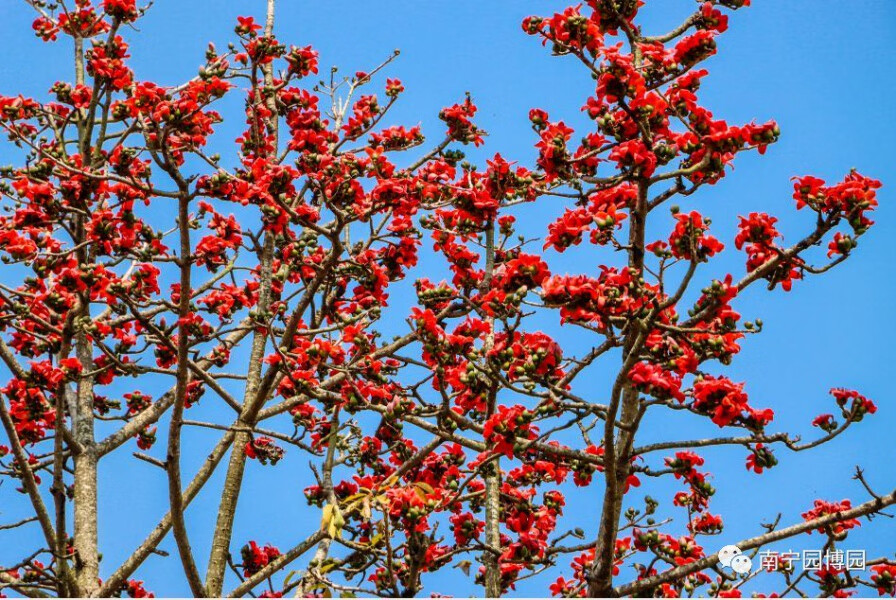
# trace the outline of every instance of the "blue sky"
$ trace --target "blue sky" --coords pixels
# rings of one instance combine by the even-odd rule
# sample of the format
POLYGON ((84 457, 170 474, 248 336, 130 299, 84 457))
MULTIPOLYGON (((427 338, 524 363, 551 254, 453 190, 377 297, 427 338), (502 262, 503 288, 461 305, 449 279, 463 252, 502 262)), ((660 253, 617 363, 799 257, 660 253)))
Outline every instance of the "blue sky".
MULTIPOLYGON (((896 68, 890 54, 896 31, 896 4, 884 0, 844 3, 831 0, 754 1, 755 6, 733 14, 700 96, 704 106, 733 123, 776 118, 782 129, 781 139, 765 156, 743 155, 723 182, 681 202, 683 209, 697 208, 713 219, 713 233, 730 247, 722 259, 698 272, 700 282, 729 272, 743 273, 743 254, 734 251, 732 242, 738 215, 764 210, 778 216, 787 241, 813 226, 809 214, 795 212, 789 177, 808 173, 837 181, 852 167, 884 181, 875 226, 849 261, 826 275, 795 283, 793 293, 769 292, 758 286, 745 293, 736 308, 747 318, 762 317, 766 330, 749 339, 727 374, 736 381, 745 380, 754 406, 775 408, 777 428, 812 436, 811 417, 834 407, 826 391, 833 386, 856 387, 879 405, 878 413, 827 446, 800 455, 777 451, 782 464, 760 477, 744 470, 744 448, 706 452, 717 490, 711 509, 727 519, 724 535, 704 542, 709 552, 759 532, 759 524, 783 512, 782 523, 797 522, 815 498, 865 500, 865 492, 850 476, 861 463, 872 486, 883 492, 896 488, 896 465, 890 460, 896 413, 890 372, 896 328, 891 313, 896 267, 891 239, 896 235, 892 142, 896 137, 891 97, 896 68)), ((594 87, 588 75, 569 58, 555 58, 518 27, 527 14, 547 14, 567 4, 554 1, 501 0, 338 2, 280 1, 276 35, 284 42, 318 48, 323 72, 334 64, 347 73, 373 68, 398 47, 403 53, 386 74, 401 78, 408 90, 390 118, 394 124, 420 124, 435 142, 444 131, 436 113, 470 91, 481 110, 475 121, 489 133, 484 150, 470 155, 481 164, 494 153, 531 166, 534 138, 525 118, 530 108, 540 107, 577 128, 586 125, 578 109, 594 87)), ((208 40, 226 48, 237 15, 264 16, 262 0, 158 0, 136 32, 130 32, 132 63, 138 79, 173 85, 195 74, 208 40)), ((250 463, 235 536, 235 550, 249 537, 288 548, 298 535, 317 526, 318 516, 306 509, 301 491, 308 481, 307 465, 297 454, 273 469, 250 463)), ((160 470, 128 459, 107 465, 101 473, 108 485, 101 498, 104 575, 119 563, 143 537, 164 509, 167 492, 160 470)), ((21 2, 6 0, 0 6, 0 25, 5 47, 0 69, 0 93, 43 96, 54 81, 73 79, 69 47, 39 42, 31 33, 32 12, 21 2)), ((190 509, 189 522, 203 564, 218 498, 219 478, 213 479, 190 509)), ((176 559, 152 556, 137 575, 159 594, 187 594, 176 559)), ((674 436, 680 440, 715 431, 713 426, 659 413, 646 423, 638 443, 674 436)), ((844 547, 891 553, 896 527, 892 519, 880 519, 852 534, 844 547)), ((646 30, 664 32, 694 6, 686 0, 654 0, 643 10, 646 30)), ((229 122, 220 127, 215 146, 230 161, 242 119, 239 96, 220 106, 229 122)), ((548 201, 516 211, 524 229, 538 231, 563 210, 561 203, 548 201)), ((582 249, 552 263, 577 273, 617 258, 582 249)), ((458 595, 477 593, 450 570, 429 579, 431 590, 458 595)), ((24 507, 24 500, 6 486, 0 489, 0 522, 12 521, 24 507)), ((599 488, 574 493, 570 513, 596 516, 599 488)), ((0 565, 14 557, 10 550, 29 536, 4 533, 0 535, 0 565)), ((787 541, 778 549, 814 549, 822 542, 817 534, 787 541)), ((199 434, 190 438, 197 464, 216 437, 199 434)), ((581 383, 584 390, 608 388, 609 367, 581 383)), ((565 331, 568 348, 591 344, 575 331, 565 331)), ((657 498, 666 499, 676 487, 668 482, 648 490, 657 498)), ((540 596, 546 589, 534 583, 520 586, 519 593, 540 596)), ((409 299, 395 296, 396 316, 409 299)), ((544 327, 557 333, 556 322, 545 320, 544 327)), ((187 460, 184 466, 186 478, 196 466, 187 460)), ((175 552, 170 538, 161 547, 175 552)), ((12 160, 4 147, 0 160, 12 160)))

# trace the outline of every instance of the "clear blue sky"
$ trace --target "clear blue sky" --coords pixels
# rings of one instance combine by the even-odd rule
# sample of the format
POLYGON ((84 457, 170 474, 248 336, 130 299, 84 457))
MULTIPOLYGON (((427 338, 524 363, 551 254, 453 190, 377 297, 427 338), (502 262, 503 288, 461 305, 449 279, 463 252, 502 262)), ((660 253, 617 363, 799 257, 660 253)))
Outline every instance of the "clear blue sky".
MULTIPOLYGON (((884 181, 875 227, 848 262, 826 275, 795 283, 792 293, 752 288, 736 306, 745 318, 761 317, 766 325, 763 335, 750 338, 727 375, 746 382, 753 405, 776 409, 776 428, 812 435, 811 416, 833 408, 827 389, 833 386, 855 387, 878 403, 879 412, 830 445, 798 455, 777 451, 782 464, 761 477, 744 470, 745 449, 706 452, 718 492, 710 509, 725 516, 727 529, 721 538, 704 538, 708 552, 759 532, 759 524, 783 513, 782 523, 797 522, 815 498, 865 500, 865 493, 851 477, 856 464, 864 465, 869 482, 883 493, 896 487, 892 437, 896 418, 891 372, 896 328, 891 312, 896 267, 892 239, 896 234, 896 212, 891 201, 896 184, 892 145, 896 135, 892 96, 896 70, 891 51, 896 37, 896 4, 888 1, 754 0, 755 6, 732 15, 729 30, 719 40, 720 53, 711 60, 701 99, 715 114, 735 123, 776 118, 782 128, 782 138, 764 157, 743 155, 725 181, 681 203, 712 217, 714 233, 730 246, 723 259, 699 273, 705 281, 726 271, 742 274, 744 255, 733 250, 736 216, 762 210, 779 216, 787 240, 812 227, 808 213, 795 212, 789 177, 811 173, 835 181, 852 167, 884 181)), ((546 14, 567 4, 549 0, 320 2, 281 0, 276 33, 283 42, 317 47, 323 71, 336 64, 349 73, 374 67, 396 47, 403 53, 387 74, 402 79, 408 91, 392 116, 393 123, 422 124, 433 141, 441 138, 443 127, 435 115, 470 90, 481 110, 476 122, 490 133, 484 151, 471 156, 479 161, 496 152, 530 166, 534 140, 525 118, 530 108, 541 107, 575 125, 585 125, 579 109, 594 84, 571 59, 556 58, 520 30, 520 19, 531 13, 546 14)), ((135 34, 130 31, 132 62, 138 79, 173 85, 195 74, 208 40, 226 47, 237 15, 263 16, 263 0, 158 0, 135 34)), ((306 508, 301 492, 308 480, 307 465, 295 452, 274 469, 250 463, 233 548, 250 538, 289 548, 300 533, 316 527, 319 516, 306 508)), ((164 509, 167 490, 159 469, 128 459, 106 465, 101 474, 108 487, 101 491, 103 571, 105 576, 137 545, 164 509)), ((31 33, 32 12, 21 2, 5 0, 0 5, 4 60, 0 61, 0 93, 43 96, 54 81, 73 79, 68 46, 41 44, 31 33)), ((151 557, 136 575, 159 595, 188 595, 176 558, 151 557)), ((190 508, 189 521, 200 564, 204 563, 218 498, 217 477, 190 508)), ((870 554, 893 551, 896 522, 882 518, 852 534, 843 548, 867 549, 870 554)), ((685 0, 654 0, 644 9, 647 30, 663 32, 695 5, 685 0)), ((673 431, 681 440, 713 430, 677 415, 648 422, 640 442, 658 439, 673 431)), ((217 149, 230 158, 242 118, 237 95, 223 106, 230 123, 218 128, 217 149)), ((574 492, 569 511, 594 526, 600 488, 574 492)), ((429 579, 428 590, 457 595, 477 594, 450 569, 429 579)), ((537 231, 563 208, 550 202, 517 212, 528 231, 537 231)), ((23 510, 25 500, 6 485, 0 489, 0 522, 12 521, 23 510)), ((4 533, 0 535, 0 565, 19 557, 14 547, 28 535, 4 533)), ((575 271, 608 258, 579 254, 559 267, 575 271)), ((781 550, 819 548, 818 534, 783 543, 781 550)), ((214 437, 190 437, 198 464, 214 437)), ((648 491, 666 501, 676 486, 668 481, 648 491)), ((609 387, 600 371, 580 389, 609 387)), ((546 587, 526 584, 517 593, 542 595, 546 587)), ((161 547, 175 553, 174 543, 168 538, 161 547)), ((0 151, 2 163, 11 160, 7 147, 0 151)), ((565 347, 584 346, 588 341, 574 339, 565 347)), ((565 565, 551 576, 571 574, 565 565)), ((196 466, 185 462, 185 478, 196 466)), ((556 334, 555 321, 543 325, 556 334)))

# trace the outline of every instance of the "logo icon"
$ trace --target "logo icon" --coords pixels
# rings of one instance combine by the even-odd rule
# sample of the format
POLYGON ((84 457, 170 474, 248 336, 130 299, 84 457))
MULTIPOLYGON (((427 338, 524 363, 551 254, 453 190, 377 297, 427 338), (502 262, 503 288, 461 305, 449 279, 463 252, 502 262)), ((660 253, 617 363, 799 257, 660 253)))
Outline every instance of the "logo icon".
POLYGON ((718 552, 719 564, 724 567, 731 568, 736 574, 743 575, 749 573, 752 568, 752 560, 747 556, 735 545, 726 545, 718 552))

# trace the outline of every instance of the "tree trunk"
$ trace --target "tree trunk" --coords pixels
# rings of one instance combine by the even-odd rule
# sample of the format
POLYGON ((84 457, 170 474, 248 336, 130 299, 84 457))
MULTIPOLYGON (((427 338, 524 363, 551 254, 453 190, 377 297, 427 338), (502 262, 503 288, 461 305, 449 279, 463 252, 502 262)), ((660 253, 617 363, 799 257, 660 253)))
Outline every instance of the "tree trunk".
MULTIPOLYGON (((76 412, 73 416, 74 439, 80 444, 81 450, 74 458, 74 523, 75 571, 79 594, 83 596, 92 596, 99 587, 99 565, 97 513, 98 509, 97 470, 98 458, 94 435, 93 400, 93 386, 92 375, 87 375, 93 368, 93 355, 92 346, 83 330, 78 330, 77 335, 77 354, 82 366, 82 375, 79 380, 76 399, 76 412)), ((89 309, 82 312, 81 322, 75 324, 77 328, 83 327, 85 318, 89 319, 89 309)))

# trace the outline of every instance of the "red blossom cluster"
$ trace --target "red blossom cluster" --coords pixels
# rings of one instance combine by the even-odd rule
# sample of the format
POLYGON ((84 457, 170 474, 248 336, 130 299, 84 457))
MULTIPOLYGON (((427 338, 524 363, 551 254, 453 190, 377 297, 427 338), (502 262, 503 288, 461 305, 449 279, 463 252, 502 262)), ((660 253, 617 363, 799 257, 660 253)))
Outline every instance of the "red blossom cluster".
POLYGON ((871 568, 872 573, 871 580, 874 585, 877 589, 879 595, 882 596, 888 594, 892 596, 896 595, 896 565, 892 564, 873 565, 871 568))
POLYGON ((243 576, 247 577, 252 575, 260 570, 276 559, 281 555, 280 551, 275 547, 268 545, 261 547, 254 541, 251 541, 242 547, 240 553, 242 561, 243 576))
MULTIPOLYGON (((852 509, 851 500, 845 499, 839 502, 829 502, 821 500, 815 500, 814 504, 814 508, 802 514, 803 517, 807 522, 828 515, 834 515, 852 509)), ((828 524, 818 528, 817 531, 822 534, 834 536, 838 539, 842 539, 846 537, 846 532, 856 527, 861 526, 861 522, 857 519, 853 518, 832 521, 828 524)))
MULTIPOLYGON (((835 186, 810 176, 794 181, 794 199, 817 214, 811 230, 793 246, 784 246, 774 216, 753 212, 728 225, 674 206, 669 228, 655 236, 655 210, 724 179, 739 152, 764 152, 781 135, 774 121, 732 126, 699 103, 703 61, 716 52, 732 11, 749 0, 708 0, 668 35, 647 36, 640 23, 641 0, 589 0, 549 16, 525 18, 523 31, 582 64, 594 90, 578 104, 588 119, 580 132, 536 107, 529 112, 533 149, 522 164, 495 153, 479 167, 463 153, 486 142, 471 96, 436 113, 448 131, 430 148, 422 126, 393 123, 391 110, 405 91, 399 79, 378 80, 386 65, 317 83, 306 81, 322 68, 312 46, 288 46, 253 17, 239 17, 227 51, 210 46, 195 78, 171 87, 140 79, 130 67, 126 28, 145 11, 133 0, 76 0, 70 10, 40 9, 32 28, 42 41, 73 36, 81 47, 77 82, 55 82, 46 101, 0 95, 0 129, 29 154, 19 167, 0 167, 0 256, 15 269, 0 291, 0 357, 10 372, 0 403, 8 445, 0 445, 0 478, 10 478, 37 508, 47 497, 60 515, 54 524, 37 512, 52 566, 32 556, 0 581, 14 589, 46 588, 62 595, 153 597, 132 575, 171 529, 193 595, 224 596, 228 566, 236 572, 233 595, 247 595, 267 580, 265 596, 359 594, 409 598, 425 591, 431 573, 454 566, 496 597, 532 577, 556 596, 740 595, 732 579, 703 568, 705 537, 723 532, 724 519, 708 510, 715 491, 705 458, 689 448, 733 443, 748 449, 747 468, 758 474, 776 465, 775 444, 797 447, 788 435, 767 433, 775 411, 751 407, 744 384, 711 372, 736 358, 743 338, 762 329, 761 320, 743 322, 733 303, 757 279, 790 291, 794 280, 825 271, 846 258, 869 228, 880 182, 853 172, 835 186), (129 561, 100 581, 94 510, 98 460, 131 442, 139 460, 165 470, 171 511, 129 561), (245 472, 259 464, 281 469, 292 460, 302 464, 310 523, 321 525, 290 552, 249 541, 231 558, 236 510, 245 472), (183 519, 186 506, 204 485, 223 485, 205 577, 199 573, 190 540, 197 523, 183 519), (708 440, 644 443, 639 428, 667 422, 661 411, 679 411, 741 436, 708 440), (181 481, 182 438, 199 428, 223 435, 190 484, 181 481), (748 260, 740 280, 730 273, 697 287, 704 264, 723 251, 726 231, 748 260), (228 156, 216 155, 222 99, 243 93, 242 127, 228 156), (665 475, 682 486, 669 500, 635 495, 665 475), (559 206, 533 241, 528 205, 559 206), (572 499, 581 487, 601 496, 585 520, 572 499), (292 560, 313 556, 301 577, 284 576, 292 560), (827 242, 828 263, 816 267, 807 251, 827 242)), ((843 423, 824 413, 811 422, 828 440, 878 409, 857 391, 834 388, 843 423)), ((860 521, 835 517, 854 505, 817 500, 804 525, 839 540, 860 521)), ((839 594, 849 585, 841 572, 816 573, 820 590, 839 594)), ((877 564, 870 583, 892 595, 894 570, 877 564)))
POLYGON ((143 581, 129 580, 127 583, 125 591, 130 598, 155 598, 154 593, 146 590, 143 585, 143 581))

